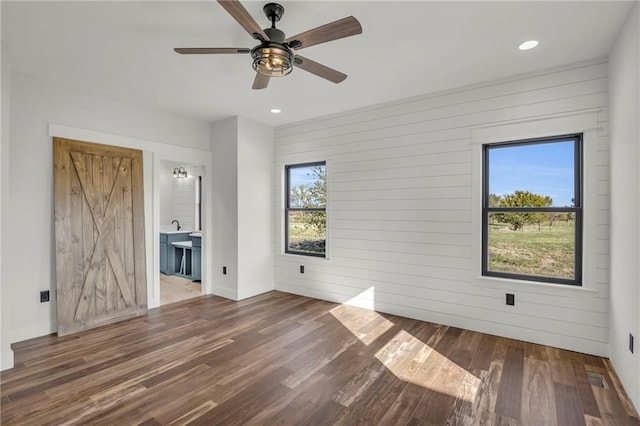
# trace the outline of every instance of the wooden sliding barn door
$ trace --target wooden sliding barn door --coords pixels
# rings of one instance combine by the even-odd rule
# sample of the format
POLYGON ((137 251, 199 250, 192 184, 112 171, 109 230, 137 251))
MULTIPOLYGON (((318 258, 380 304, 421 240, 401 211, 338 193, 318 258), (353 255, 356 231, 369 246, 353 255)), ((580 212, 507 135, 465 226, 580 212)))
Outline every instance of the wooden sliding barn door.
POLYGON ((61 336, 145 314, 147 309, 143 198, 142 151, 58 138, 54 138, 54 177, 57 298, 57 316, 58 332, 61 336))

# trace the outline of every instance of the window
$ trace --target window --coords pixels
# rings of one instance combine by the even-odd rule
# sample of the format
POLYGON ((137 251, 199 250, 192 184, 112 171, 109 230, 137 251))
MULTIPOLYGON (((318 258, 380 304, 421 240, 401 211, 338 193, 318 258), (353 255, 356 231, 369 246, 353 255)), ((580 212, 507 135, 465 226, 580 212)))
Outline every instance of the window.
POLYGON ((575 285, 581 285, 582 257, 582 134, 559 137, 483 145, 482 275, 489 276, 575 285))
POLYGON ((285 166, 285 191, 285 253, 325 257, 326 233, 326 162, 303 164, 285 166))

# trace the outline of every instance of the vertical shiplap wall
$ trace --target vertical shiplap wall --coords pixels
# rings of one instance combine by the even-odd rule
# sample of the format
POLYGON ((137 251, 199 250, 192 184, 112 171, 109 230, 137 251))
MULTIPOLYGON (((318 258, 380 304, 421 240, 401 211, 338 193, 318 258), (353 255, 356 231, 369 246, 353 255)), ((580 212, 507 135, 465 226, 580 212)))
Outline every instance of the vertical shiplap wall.
POLYGON ((173 179, 172 184, 172 220, 177 219, 183 228, 194 230, 195 215, 195 177, 191 176, 189 178, 183 179, 173 179))
POLYGON ((202 168, 199 166, 190 166, 184 166, 188 173, 188 177, 177 179, 171 178, 172 200, 171 199, 172 211, 172 220, 177 219, 180 223, 185 229, 195 230, 196 204, 196 183, 197 177, 202 175, 202 168))
POLYGON ((607 355, 609 279, 609 203, 607 62, 597 60, 385 104, 277 128, 275 134, 275 159, 276 177, 274 186, 276 247, 275 282, 278 290, 339 302, 346 302, 375 309, 383 312, 602 355, 607 355), (505 306, 505 289, 481 287, 472 283, 472 192, 481 186, 472 172, 471 128, 483 125, 593 109, 599 110, 598 164, 585 172, 598 174, 597 210, 597 275, 594 291, 535 286, 517 290, 515 307, 505 306), (317 160, 327 160, 329 211, 329 259, 319 259, 283 254, 283 165, 317 160), (303 263, 305 274, 298 273, 303 263))
POLYGON ((191 230, 195 230, 196 190, 196 183, 197 177, 203 175, 203 167, 196 165, 186 165, 181 163, 161 161, 160 182, 160 226, 167 229, 175 229, 176 225, 171 223, 174 220, 178 220, 180 224, 184 229, 191 230), (184 179, 179 179, 173 178, 173 170, 177 167, 184 167, 188 174, 188 178, 184 179))

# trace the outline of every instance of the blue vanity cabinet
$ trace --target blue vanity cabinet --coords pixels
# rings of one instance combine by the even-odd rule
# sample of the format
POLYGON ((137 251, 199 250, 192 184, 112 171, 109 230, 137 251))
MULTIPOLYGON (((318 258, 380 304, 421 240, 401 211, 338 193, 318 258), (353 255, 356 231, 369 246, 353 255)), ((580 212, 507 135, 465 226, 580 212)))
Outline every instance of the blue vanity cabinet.
POLYGON ((191 281, 201 281, 201 237, 191 236, 192 246, 192 260, 191 281))
POLYGON ((170 244, 174 242, 189 240, 189 236, 190 232, 173 232, 171 233, 160 233, 160 272, 169 275, 173 275, 176 270, 176 265, 174 253, 175 252, 174 247, 170 244))
POLYGON ((168 244, 167 242, 168 238, 167 239, 168 235, 161 233, 160 236, 160 272, 164 274, 169 274, 167 267, 168 244))

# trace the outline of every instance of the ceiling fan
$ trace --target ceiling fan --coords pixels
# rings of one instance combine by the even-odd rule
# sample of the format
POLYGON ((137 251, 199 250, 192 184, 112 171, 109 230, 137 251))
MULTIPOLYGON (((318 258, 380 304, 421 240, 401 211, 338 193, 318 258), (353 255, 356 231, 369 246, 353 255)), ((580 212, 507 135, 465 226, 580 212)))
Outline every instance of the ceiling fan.
POLYGON ((265 14, 271 22, 271 27, 262 30, 241 3, 237 0, 217 0, 222 7, 254 38, 261 43, 252 49, 246 48, 174 48, 175 52, 182 54, 243 54, 250 53, 253 60, 253 67, 256 73, 252 89, 263 89, 267 87, 271 77, 278 77, 288 75, 295 66, 337 84, 345 80, 348 75, 296 54, 296 51, 307 47, 363 33, 362 28, 358 20, 351 16, 326 24, 291 37, 286 38, 284 32, 276 28, 276 24, 282 17, 284 13, 284 7, 276 3, 268 3, 263 8, 265 14))

